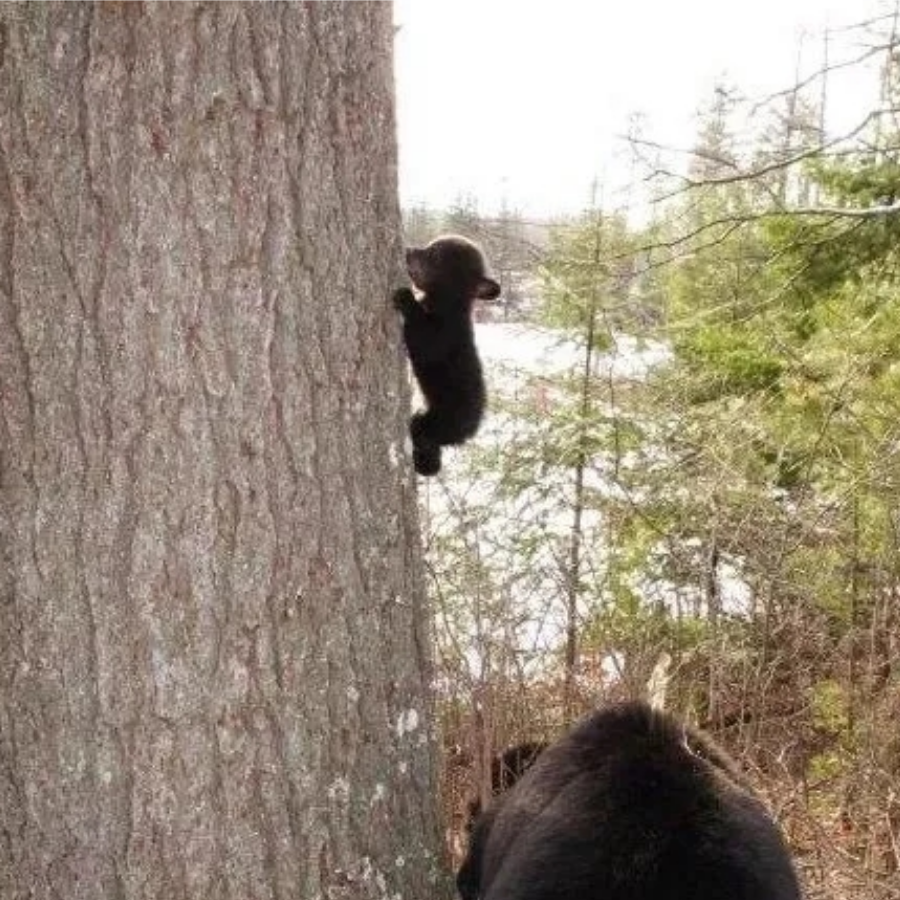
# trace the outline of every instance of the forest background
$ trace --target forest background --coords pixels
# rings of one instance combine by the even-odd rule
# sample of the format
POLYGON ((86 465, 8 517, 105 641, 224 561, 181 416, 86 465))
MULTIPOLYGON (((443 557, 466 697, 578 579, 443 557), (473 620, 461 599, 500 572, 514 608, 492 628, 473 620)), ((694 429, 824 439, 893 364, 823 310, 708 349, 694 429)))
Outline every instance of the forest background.
MULTIPOLYGON (((366 898, 453 896, 447 844, 459 860, 468 800, 488 791, 491 754, 516 741, 555 738, 581 711, 620 697, 647 696, 708 730, 740 760, 784 827, 812 898, 897 898, 900 833, 900 566, 897 561, 900 488, 900 310, 898 306, 900 32, 896 4, 809 43, 789 87, 750 100, 724 80, 711 88, 684 146, 662 142, 640 115, 626 123, 624 183, 598 175, 577 205, 552 219, 520 206, 513 189, 405 209, 408 243, 456 230, 481 241, 506 292, 500 305, 479 310, 478 341, 486 362, 492 405, 478 440, 448 454, 441 479, 415 480, 406 448, 411 382, 391 293, 403 280, 399 178, 411 175, 400 28, 391 3, 196 4, 0 4, 0 889, 3 899, 366 898), (870 86, 834 115, 838 80, 858 74, 870 86)), ((458 111, 433 98, 427 128, 450 122, 470 148, 460 160, 413 155, 445 173, 501 144, 519 162, 504 123, 523 122, 555 140, 535 168, 555 186, 575 162, 600 153, 561 96, 548 119, 483 104, 457 80, 458 111)), ((446 39, 456 68, 424 59, 421 80, 504 64, 540 86, 557 71, 549 59, 505 53, 492 4, 475 20, 458 17, 482 52, 446 39)), ((693 38, 686 3, 657 17, 641 56, 618 31, 595 33, 554 16, 546 37, 570 29, 569 61, 586 42, 618 40, 660 87, 683 71, 665 55, 669 15, 693 38)), ((591 110, 603 111, 610 80, 587 83, 591 110)))
POLYGON ((487 359, 492 395, 491 423, 475 445, 452 457, 446 477, 423 488, 430 583, 436 599, 448 835, 460 850, 467 796, 488 791, 491 754, 520 740, 551 739, 574 716, 604 700, 664 691, 667 706, 712 732, 752 774, 790 836, 812 897, 897 897, 900 848, 900 365, 900 63, 896 12, 853 25, 854 55, 820 65, 783 91, 750 101, 736 85, 721 81, 699 111, 693 144, 683 152, 644 138, 639 127, 629 136, 631 189, 609 189, 599 178, 583 212, 549 220, 523 213, 505 200, 490 214, 464 194, 444 209, 414 203, 404 212, 408 242, 419 243, 443 231, 459 231, 482 241, 507 292, 501 307, 483 311, 478 333, 487 359), (828 126, 829 83, 840 70, 875 66, 875 88, 840 134, 828 126))

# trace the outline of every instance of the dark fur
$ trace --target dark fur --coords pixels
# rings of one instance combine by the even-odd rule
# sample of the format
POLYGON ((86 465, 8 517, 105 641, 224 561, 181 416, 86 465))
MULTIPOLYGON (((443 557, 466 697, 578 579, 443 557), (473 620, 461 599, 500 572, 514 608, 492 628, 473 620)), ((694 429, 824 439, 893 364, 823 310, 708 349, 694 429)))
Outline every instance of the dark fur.
POLYGON ((628 703, 601 710, 577 724, 569 734, 544 752, 518 783, 480 815, 456 883, 464 900, 767 900, 799 900, 798 882, 781 834, 760 801, 749 791, 733 762, 707 738, 641 703, 628 703))
POLYGON ((424 294, 418 302, 410 288, 401 288, 395 292, 393 302, 403 316, 404 338, 414 373, 427 403, 427 410, 413 415, 410 424, 415 470, 422 475, 436 475, 441 469, 441 446, 463 443, 477 432, 485 409, 486 394, 481 365, 475 345, 472 307, 476 299, 495 299, 500 293, 500 285, 486 275, 483 255, 476 244, 456 235, 436 239, 424 248, 409 248, 405 254, 411 282, 424 294))
MULTIPOLYGON (((494 756, 491 767, 491 794, 495 797, 509 790, 525 773, 548 746, 546 742, 530 741, 514 745, 494 756)), ((468 803, 468 813, 467 830, 471 831, 481 810, 481 799, 475 798, 468 803)))
POLYGON ((530 741, 520 743, 508 748, 495 756, 492 762, 492 792, 495 796, 509 790, 525 773, 549 745, 545 742, 530 741))

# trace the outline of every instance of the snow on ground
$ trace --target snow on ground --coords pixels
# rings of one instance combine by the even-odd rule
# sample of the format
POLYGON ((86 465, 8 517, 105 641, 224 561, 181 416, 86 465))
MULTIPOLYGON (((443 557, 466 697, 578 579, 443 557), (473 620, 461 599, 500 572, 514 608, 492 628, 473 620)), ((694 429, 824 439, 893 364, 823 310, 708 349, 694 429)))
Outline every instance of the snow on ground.
MULTIPOLYGON (((476 449, 504 451, 535 430, 535 424, 500 409, 495 401, 476 440, 462 448, 446 448, 441 477, 420 481, 420 494, 432 534, 443 537, 455 532, 493 573, 487 602, 469 597, 445 625, 455 631, 451 642, 463 651, 475 675, 484 661, 477 649, 493 630, 506 647, 515 645, 520 663, 528 667, 529 660, 540 666, 559 645, 565 633, 566 601, 561 564, 567 559, 572 523, 570 472, 551 466, 532 484, 510 491, 501 490, 499 474, 491 470, 475 473, 470 466, 476 449), (523 543, 531 547, 527 560, 521 555, 523 543)), ((523 323, 477 322, 476 339, 491 397, 521 398, 546 389, 533 381, 581 373, 586 348, 564 333, 523 323)), ((617 336, 612 350, 594 355, 594 378, 638 379, 669 356, 666 346, 657 342, 641 342, 629 336, 617 336)), ((589 508, 581 513, 586 565, 595 565, 602 555, 604 525, 599 510, 589 508)), ((548 388, 542 402, 554 403, 554 390, 548 388)), ((446 562, 435 560, 438 570, 446 562)))
MULTIPOLYGON (((439 478, 420 480, 420 494, 431 535, 439 538, 454 535, 470 549, 458 559, 435 559, 435 572, 447 565, 469 566, 473 558, 490 573, 485 582, 476 581, 475 591, 488 596, 462 598, 440 627, 453 631, 449 642, 463 653, 475 677, 492 653, 484 650, 486 640, 513 652, 524 670, 545 665, 564 640, 567 604, 563 569, 569 558, 572 523, 572 472, 549 465, 530 484, 520 482, 514 490, 504 489, 499 471, 472 466, 477 451, 512 452, 530 435, 538 436, 540 424, 522 419, 495 401, 497 397, 538 399, 552 406, 558 394, 540 381, 582 372, 585 347, 562 332, 521 323, 477 322, 476 338, 493 404, 477 437, 465 447, 444 449, 444 467, 439 478)), ((671 357, 666 344, 617 335, 611 350, 594 356, 594 378, 638 381, 671 357)), ((605 580, 605 523, 600 509, 588 508, 581 512, 583 581, 595 586, 584 595, 595 595, 605 580)), ((701 597, 671 583, 636 579, 633 588, 650 602, 664 602, 672 608, 703 606, 701 597)), ((719 576, 726 607, 739 614, 750 607, 750 589, 743 580, 738 566, 724 563, 719 576)), ((619 487, 605 461, 599 458, 586 474, 586 482, 597 495, 618 496, 619 487)), ((453 589, 444 577, 443 590, 453 589)))
MULTIPOLYGON (((549 375, 562 374, 582 367, 585 353, 584 347, 561 332, 522 323, 484 322, 476 324, 476 342, 489 377, 493 368, 517 369, 528 375, 549 375)), ((602 375, 620 378, 641 378, 654 366, 667 360, 670 354, 666 345, 660 342, 640 341, 630 335, 616 336, 614 348, 609 352, 597 355, 597 364, 602 375)))

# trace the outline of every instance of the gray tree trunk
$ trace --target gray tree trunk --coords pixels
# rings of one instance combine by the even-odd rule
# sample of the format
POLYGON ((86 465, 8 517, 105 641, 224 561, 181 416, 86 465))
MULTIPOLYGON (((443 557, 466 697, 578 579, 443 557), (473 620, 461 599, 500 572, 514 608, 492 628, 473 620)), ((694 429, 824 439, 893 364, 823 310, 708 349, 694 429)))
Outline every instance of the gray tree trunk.
POLYGON ((433 895, 438 871, 429 657, 413 486, 403 444, 408 398, 398 324, 387 300, 400 272, 390 5, 381 3, 241 4, 0 4, 0 898, 148 898, 421 898, 433 895))

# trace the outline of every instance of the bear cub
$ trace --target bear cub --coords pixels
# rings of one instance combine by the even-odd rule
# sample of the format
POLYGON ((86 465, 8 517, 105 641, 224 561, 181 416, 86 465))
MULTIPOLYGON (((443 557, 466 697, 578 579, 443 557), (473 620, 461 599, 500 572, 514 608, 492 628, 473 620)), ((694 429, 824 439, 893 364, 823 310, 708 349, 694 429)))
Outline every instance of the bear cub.
POLYGON ((521 778, 478 816, 456 884, 463 900, 801 900, 798 881, 782 834, 734 764, 711 740, 666 714, 641 703, 621 703, 593 713, 538 756, 521 778))
POLYGON ((487 275, 483 254, 477 244, 463 237, 452 235, 437 238, 425 247, 406 249, 406 262, 410 280, 423 295, 418 301, 410 288, 401 288, 394 292, 393 303, 402 314, 404 340, 414 373, 428 408, 414 414, 410 422, 414 468, 422 476, 433 476, 441 470, 441 446, 462 444, 477 432, 485 409, 486 393, 481 364, 475 345, 472 309, 476 299, 495 300, 500 294, 500 285, 487 275))

